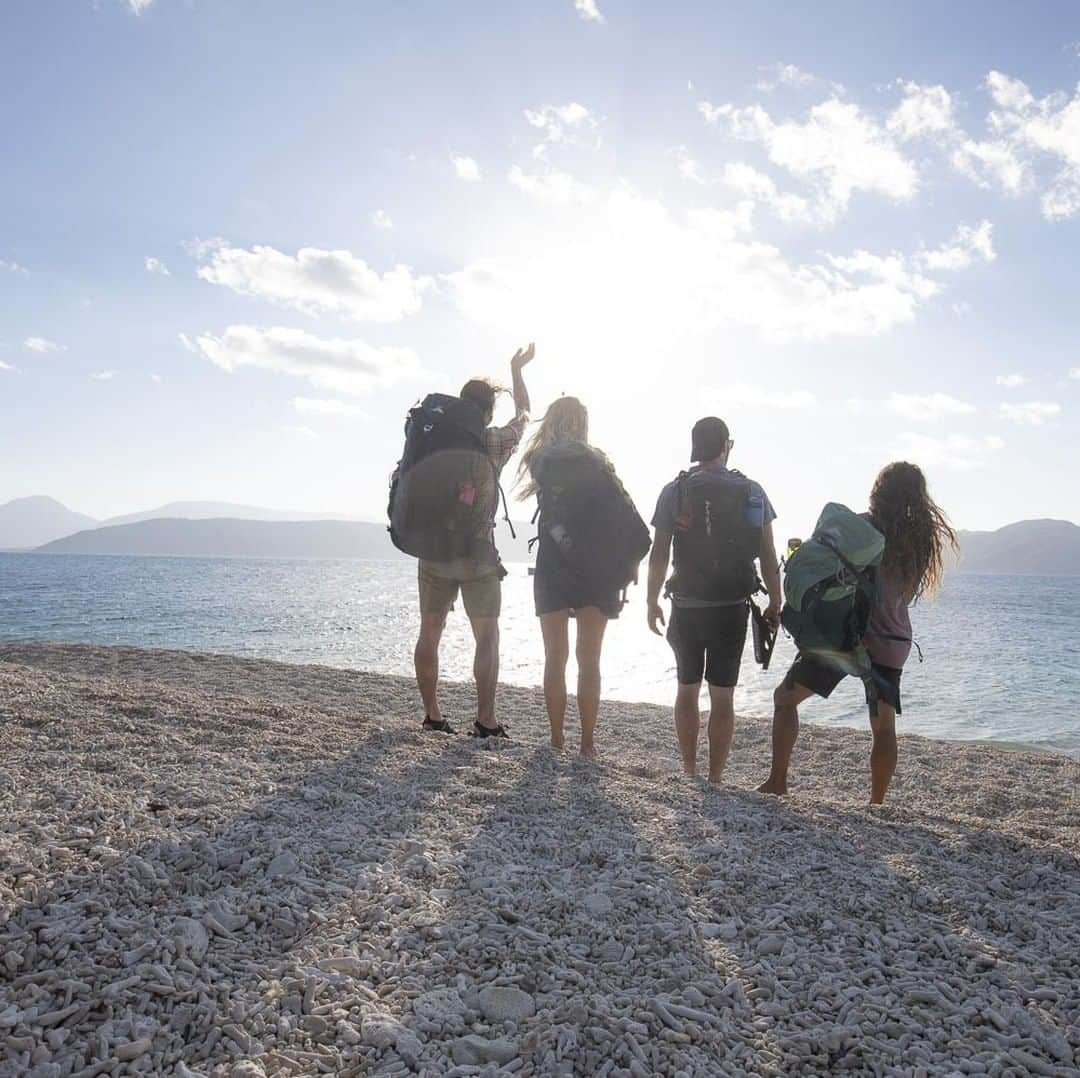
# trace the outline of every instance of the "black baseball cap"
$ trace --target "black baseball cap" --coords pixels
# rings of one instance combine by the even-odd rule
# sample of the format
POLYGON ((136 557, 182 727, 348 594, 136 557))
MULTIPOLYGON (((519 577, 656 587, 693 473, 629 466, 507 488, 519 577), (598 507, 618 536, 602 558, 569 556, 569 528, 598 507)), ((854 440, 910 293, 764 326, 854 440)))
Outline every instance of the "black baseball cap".
POLYGON ((705 417, 696 422, 692 431, 692 450, 691 461, 696 462, 713 460, 721 456, 727 449, 730 436, 727 424, 719 417, 705 417))

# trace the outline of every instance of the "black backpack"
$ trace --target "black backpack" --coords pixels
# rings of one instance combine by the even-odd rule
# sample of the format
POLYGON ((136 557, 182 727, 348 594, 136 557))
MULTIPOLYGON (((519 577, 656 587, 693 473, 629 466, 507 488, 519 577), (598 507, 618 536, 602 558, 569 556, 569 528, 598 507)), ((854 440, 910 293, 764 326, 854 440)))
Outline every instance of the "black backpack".
POLYGON ((550 540, 569 569, 601 592, 619 592, 634 580, 638 566, 650 547, 649 531, 608 460, 599 452, 581 443, 572 442, 549 447, 540 451, 533 460, 531 470, 538 489, 540 536, 550 540))
POLYGON ((751 502, 754 492, 751 482, 736 471, 717 472, 701 467, 680 474, 677 479, 678 503, 673 537, 674 555, 674 573, 667 585, 667 593, 705 601, 738 602, 749 598, 759 586, 754 563, 760 552, 764 517, 763 511, 757 524, 751 518, 751 502))
POLYGON ((392 476, 388 508, 390 536, 395 546, 407 554, 430 561, 447 562, 461 558, 494 560, 497 556, 489 532, 497 508, 498 486, 494 465, 484 448, 484 418, 479 408, 464 399, 433 393, 409 411, 405 425, 405 444, 402 456, 392 476))

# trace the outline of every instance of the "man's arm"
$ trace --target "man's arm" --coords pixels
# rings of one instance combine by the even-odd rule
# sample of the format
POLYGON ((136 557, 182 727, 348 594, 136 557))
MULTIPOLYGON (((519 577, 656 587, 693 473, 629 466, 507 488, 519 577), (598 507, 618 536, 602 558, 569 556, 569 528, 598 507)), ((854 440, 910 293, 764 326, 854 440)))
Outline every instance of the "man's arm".
POLYGON ((778 628, 780 623, 780 612, 782 604, 782 595, 779 568, 771 521, 763 526, 759 555, 762 576, 769 595, 769 604, 764 616, 766 621, 775 632, 778 628))
POLYGON ((531 403, 522 373, 525 366, 534 359, 535 351, 534 343, 530 343, 527 348, 518 350, 512 358, 511 362, 513 395, 517 418, 528 415, 531 410, 531 403))
POLYGON ((650 555, 647 591, 647 616, 650 630, 657 635, 663 635, 658 625, 662 626, 666 623, 663 610, 659 602, 660 593, 667 575, 672 541, 672 534, 656 528, 654 535, 654 539, 650 555))

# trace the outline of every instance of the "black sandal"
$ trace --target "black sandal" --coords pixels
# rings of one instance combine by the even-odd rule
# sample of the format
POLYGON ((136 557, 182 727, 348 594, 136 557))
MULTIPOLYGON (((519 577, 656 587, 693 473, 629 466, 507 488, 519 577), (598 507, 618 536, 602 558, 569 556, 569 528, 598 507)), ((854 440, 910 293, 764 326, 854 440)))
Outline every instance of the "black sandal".
POLYGON ((422 730, 447 734, 454 734, 455 731, 449 722, 445 719, 436 721, 430 718, 430 716, 425 716, 422 726, 422 730))
POLYGON ((509 739, 509 734, 501 724, 491 728, 483 726, 478 721, 473 723, 473 736, 482 739, 492 738, 501 739, 509 739))

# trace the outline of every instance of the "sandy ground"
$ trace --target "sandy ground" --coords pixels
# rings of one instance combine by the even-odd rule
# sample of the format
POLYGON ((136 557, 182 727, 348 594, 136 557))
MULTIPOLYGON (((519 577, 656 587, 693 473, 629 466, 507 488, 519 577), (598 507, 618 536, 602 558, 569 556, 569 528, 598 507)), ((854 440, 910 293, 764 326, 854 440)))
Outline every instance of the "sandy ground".
MULTIPOLYGON (((868 734, 804 726, 793 769, 793 797, 777 801, 750 792, 767 770, 767 723, 740 717, 728 785, 717 790, 679 776, 667 710, 605 703, 596 766, 546 750, 542 703, 535 692, 505 689, 499 703, 516 741, 499 749, 419 732, 413 684, 397 678, 184 653, 53 645, 1 645, 0 662, 0 1074, 368 1075, 1077 1074, 1080 1060, 1080 763, 1063 757, 902 738, 896 784, 884 809, 866 808, 868 734)), ((473 701, 468 687, 448 686, 448 711, 466 721, 473 701)))

